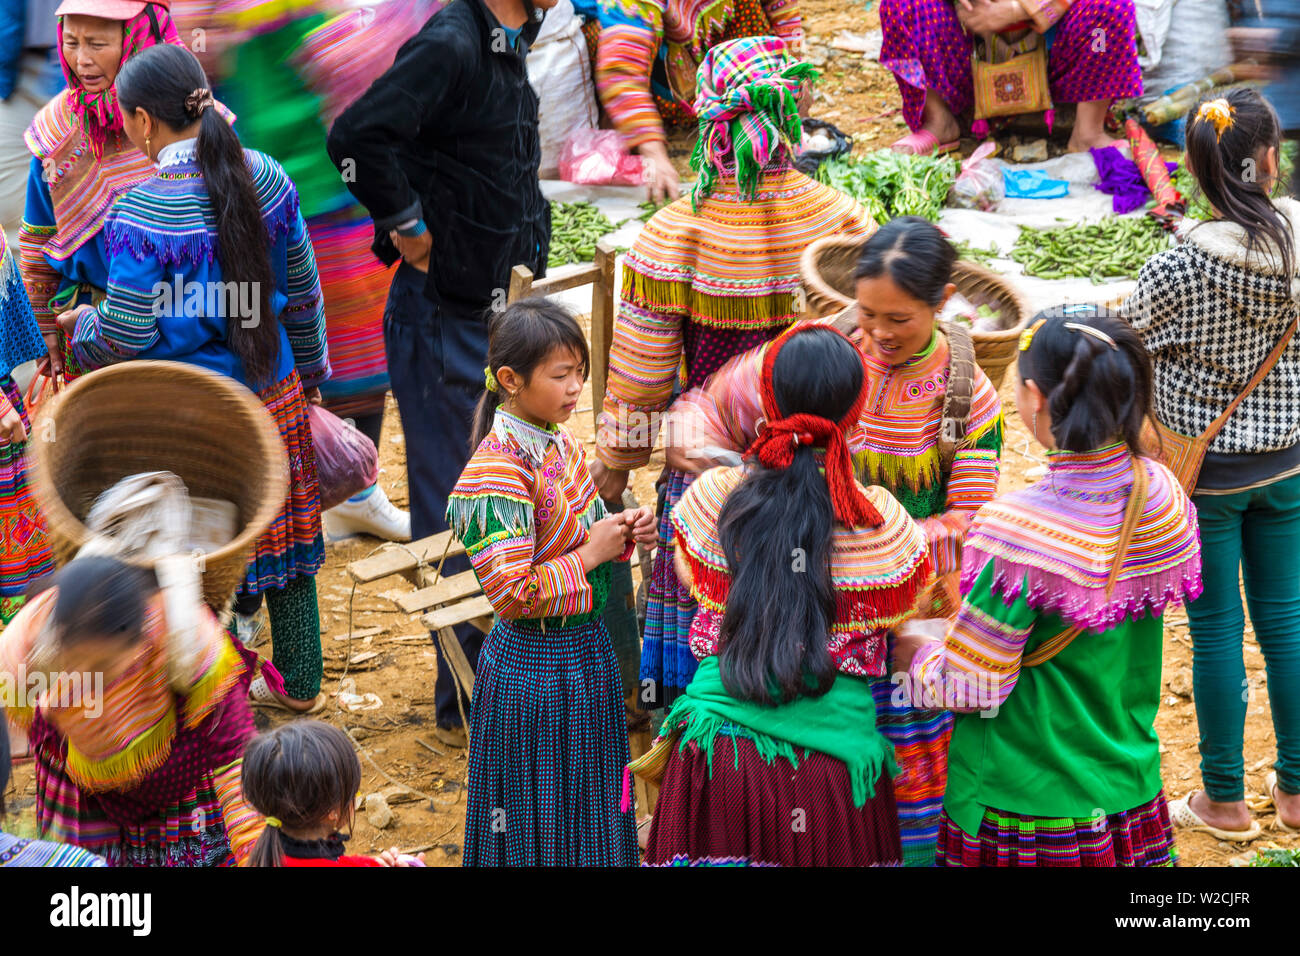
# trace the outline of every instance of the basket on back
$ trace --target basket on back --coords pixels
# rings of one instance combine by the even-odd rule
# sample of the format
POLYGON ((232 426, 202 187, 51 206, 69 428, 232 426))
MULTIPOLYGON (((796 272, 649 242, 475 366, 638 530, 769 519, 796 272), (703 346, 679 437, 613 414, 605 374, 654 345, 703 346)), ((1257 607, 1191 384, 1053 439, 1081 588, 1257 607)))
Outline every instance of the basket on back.
MULTIPOLYGON (((976 360, 996 388, 1000 388, 1007 368, 1015 357, 1020 329, 1032 315, 1029 306, 1012 284, 1003 277, 974 263, 960 260, 954 264, 952 278, 958 292, 975 306, 986 305, 999 313, 1000 330, 994 331, 972 331, 976 360)), ((856 299, 854 272, 863 240, 835 234, 818 240, 807 246, 801 261, 802 279, 809 316, 818 317, 835 314, 853 303, 856 299)))
POLYGON ((204 600, 219 612, 243 580, 258 536, 269 526, 283 506, 288 488, 288 468, 283 442, 270 415, 253 393, 229 378, 189 364, 159 361, 131 361, 87 374, 42 407, 29 442, 33 488, 48 525, 48 539, 59 564, 69 562, 91 535, 83 521, 97 497, 124 477, 148 471, 172 471, 183 481, 190 496, 232 501, 238 511, 237 535, 228 544, 203 556, 200 565, 204 600))

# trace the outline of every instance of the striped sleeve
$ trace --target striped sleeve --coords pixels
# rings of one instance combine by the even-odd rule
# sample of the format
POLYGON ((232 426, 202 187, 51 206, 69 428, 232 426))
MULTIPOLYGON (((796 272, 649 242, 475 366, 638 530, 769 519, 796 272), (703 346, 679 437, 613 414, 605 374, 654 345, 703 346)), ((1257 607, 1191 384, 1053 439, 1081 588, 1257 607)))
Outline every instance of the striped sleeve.
POLYGON ((911 664, 910 673, 914 704, 933 706, 936 701, 945 709, 970 711, 1005 702, 1018 680, 1024 647, 1038 619, 1037 613, 1030 608, 1023 592, 1009 605, 993 592, 994 562, 990 561, 964 599, 955 621, 944 642, 933 642, 917 653, 911 664), (924 689, 927 701, 916 701, 917 688, 924 689))
POLYGON ((265 818, 246 802, 242 789, 242 758, 214 771, 213 779, 222 815, 222 821, 234 856, 238 864, 242 866, 265 827, 265 818))
POLYGON ((628 149, 633 150, 645 143, 666 140, 663 124, 650 90, 651 71, 663 37, 664 0, 601 0, 600 6, 602 27, 596 60, 595 77, 599 98, 628 149))
MULTIPOLYGON (((151 257, 140 259, 128 254, 114 255, 110 264, 107 297, 96 307, 81 307, 71 343, 73 357, 87 369, 96 369, 132 358, 156 344, 160 337, 158 322, 156 289, 166 285, 164 267, 158 259, 151 257)), ((113 229, 111 218, 105 229, 113 229)))
POLYGON ((701 386, 682 394, 674 404, 669 425, 669 441, 673 446, 690 450, 712 445, 738 452, 745 451, 757 436, 757 422, 762 416, 759 385, 764 347, 758 346, 730 359, 701 386))
POLYGON ((800 52, 802 44, 801 16, 797 0, 763 0, 763 7, 773 34, 786 41, 794 53, 800 52))
MULTIPOLYGON (((663 413, 669 406, 682 355, 681 316, 656 311, 633 302, 624 294, 616 317, 608 367, 606 392, 597 432, 597 457, 607 468, 632 469, 646 464, 654 447, 663 413)), ((631 268, 625 264, 625 279, 630 279, 631 268)))
POLYGON ((43 333, 57 331, 55 311, 49 305, 50 299, 57 294, 60 283, 60 275, 43 255, 44 246, 56 235, 57 229, 52 200, 40 161, 33 156, 28 177, 26 206, 18 234, 19 266, 32 310, 43 333))
POLYGON ((324 302, 313 248, 301 212, 295 212, 287 236, 287 288, 288 302, 280 320, 286 330, 297 368, 304 388, 316 387, 329 378, 331 373, 327 350, 324 302))
POLYGON ((504 456, 476 453, 449 498, 447 519, 466 548, 466 553, 487 598, 498 615, 506 619, 533 618, 581 614, 593 611, 595 594, 576 549, 546 561, 534 563, 536 548, 531 478, 522 465, 504 456))

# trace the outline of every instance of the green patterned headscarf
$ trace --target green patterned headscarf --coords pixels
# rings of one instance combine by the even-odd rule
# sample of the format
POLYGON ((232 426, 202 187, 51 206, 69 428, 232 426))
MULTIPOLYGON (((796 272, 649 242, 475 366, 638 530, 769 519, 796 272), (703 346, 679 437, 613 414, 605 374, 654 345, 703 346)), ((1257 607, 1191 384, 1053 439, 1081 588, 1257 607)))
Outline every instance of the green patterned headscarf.
POLYGON ((692 193, 693 206, 710 193, 719 174, 734 171, 742 197, 752 201, 757 189, 759 173, 781 149, 792 150, 802 137, 802 125, 798 110, 798 94, 804 82, 814 80, 818 74, 811 64, 793 61, 783 40, 773 36, 741 38, 710 48, 698 70, 695 109, 699 122, 699 134, 690 163, 699 176, 692 193))

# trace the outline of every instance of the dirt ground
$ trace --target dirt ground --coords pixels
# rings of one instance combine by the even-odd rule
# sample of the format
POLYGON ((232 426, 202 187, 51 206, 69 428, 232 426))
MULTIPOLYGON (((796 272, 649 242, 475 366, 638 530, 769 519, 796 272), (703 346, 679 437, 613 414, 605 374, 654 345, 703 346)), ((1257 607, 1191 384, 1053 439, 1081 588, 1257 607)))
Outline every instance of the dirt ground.
MULTIPOLYGON (((329 547, 327 563, 318 578, 329 705, 321 718, 349 731, 357 741, 363 767, 362 795, 387 791, 395 819, 385 830, 378 830, 358 811, 350 851, 368 853, 395 845, 407 852, 426 851, 430 865, 459 865, 465 812, 466 751, 449 748, 433 738, 435 659, 432 644, 417 618, 399 611, 383 593, 412 588, 398 576, 354 590, 345 566, 380 545, 374 539, 354 539, 329 547), (359 714, 341 712, 335 698, 346 659, 373 650, 377 655, 349 668, 358 694, 375 693, 383 703, 379 709, 359 714), (352 628, 368 635, 348 641, 350 601, 352 628)), ((878 28, 878 15, 857 2, 802 0, 812 59, 826 58, 813 116, 832 122, 854 137, 856 152, 886 146, 904 132, 897 90, 888 70, 855 54, 830 50, 827 45, 841 29, 860 33, 878 28)), ((1165 690, 1156 724, 1162 741, 1162 771, 1166 792, 1172 798, 1199 787, 1197 729, 1190 682, 1191 649, 1185 615, 1177 610, 1166 617, 1165 690)), ((1276 752, 1261 652, 1248 630, 1245 654, 1251 693, 1245 743, 1248 799, 1258 800, 1276 752)), ((1300 846, 1300 838, 1268 831, 1248 848, 1218 842, 1207 835, 1179 833, 1178 842, 1184 865, 1226 866, 1231 858, 1264 845, 1300 846)), ((1028 471, 1043 462, 1040 448, 1029 449, 1026 431, 1015 416, 1012 389, 1002 388, 1008 423, 1001 491, 1023 487, 1028 471)), ((405 455, 396 408, 391 399, 381 445, 382 482, 394 504, 406 506, 405 455)), ((30 762, 17 766, 8 799, 11 831, 30 834, 34 826, 34 783, 30 762)), ((664 461, 659 451, 648 466, 635 474, 631 485, 640 503, 654 502, 653 482, 664 461)), ((591 448, 594 443, 589 389, 570 424, 591 448)), ((672 155, 684 168, 690 149, 690 138, 676 137, 672 155)), ((258 727, 266 730, 276 718, 258 710, 258 727)), ((1269 808, 1256 814, 1266 825, 1275 814, 1269 808)), ((271 647, 266 639, 258 650, 269 657, 271 647)))

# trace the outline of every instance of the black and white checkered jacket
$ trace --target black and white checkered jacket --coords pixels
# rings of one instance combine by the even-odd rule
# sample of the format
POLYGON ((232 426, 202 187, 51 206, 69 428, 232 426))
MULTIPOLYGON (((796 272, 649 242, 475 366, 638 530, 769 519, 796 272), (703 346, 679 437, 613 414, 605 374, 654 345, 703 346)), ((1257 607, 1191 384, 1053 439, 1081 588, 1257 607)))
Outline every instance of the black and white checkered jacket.
MULTIPOLYGON (((1155 412, 1162 424, 1184 434, 1199 435, 1244 388, 1296 315, 1300 281, 1284 274, 1271 244, 1267 254, 1246 254, 1245 231, 1233 223, 1185 221, 1179 228, 1179 245, 1149 259, 1140 272, 1137 288, 1121 309, 1152 354, 1155 371, 1155 412)), ((1254 454, 1285 449, 1300 443, 1300 337, 1297 333, 1272 371, 1240 406, 1211 443, 1212 452, 1254 454)), ((1300 236, 1300 203, 1282 198, 1276 205, 1292 222, 1293 234, 1300 236)))

